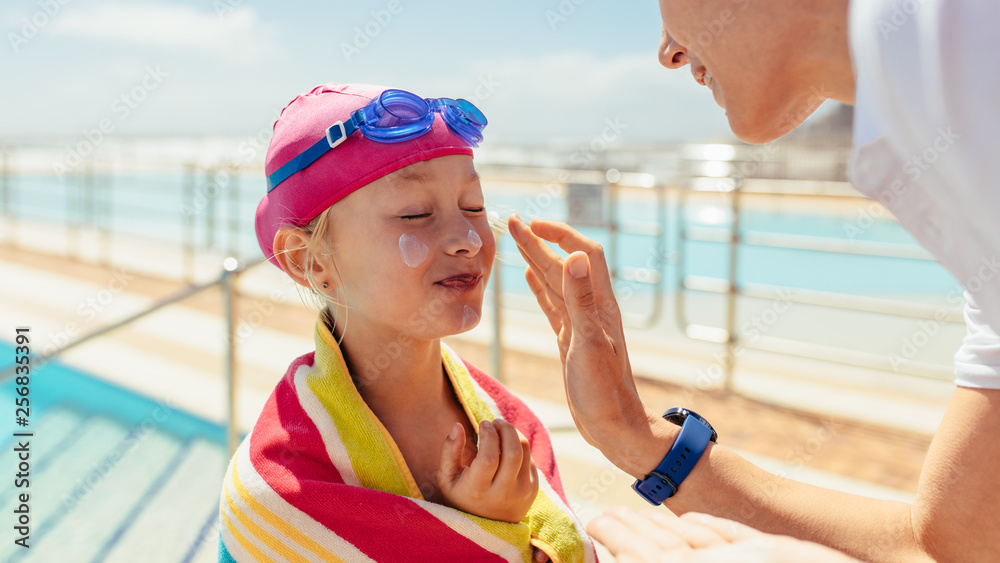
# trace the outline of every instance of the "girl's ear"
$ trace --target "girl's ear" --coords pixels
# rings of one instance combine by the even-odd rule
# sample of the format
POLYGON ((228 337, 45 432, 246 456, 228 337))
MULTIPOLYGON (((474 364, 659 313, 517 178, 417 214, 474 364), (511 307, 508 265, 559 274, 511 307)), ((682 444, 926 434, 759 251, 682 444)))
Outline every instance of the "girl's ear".
POLYGON ((276 232, 273 243, 273 249, 274 255, 281 267, 295 282, 307 288, 311 288, 307 274, 310 270, 316 283, 321 286, 325 282, 333 287, 335 279, 326 279, 333 271, 327 269, 324 263, 315 256, 311 257, 310 263, 306 265, 307 249, 311 236, 299 228, 292 226, 283 226, 276 232))

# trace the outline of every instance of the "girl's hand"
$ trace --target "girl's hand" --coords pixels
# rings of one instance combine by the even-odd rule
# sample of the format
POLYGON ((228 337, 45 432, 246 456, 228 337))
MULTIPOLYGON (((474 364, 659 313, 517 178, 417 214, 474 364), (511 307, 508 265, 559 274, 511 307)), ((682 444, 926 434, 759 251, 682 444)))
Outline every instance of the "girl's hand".
POLYGON ((440 465, 437 474, 438 486, 448 505, 463 511, 487 518, 515 523, 523 520, 535 498, 539 487, 537 469, 532 459, 527 441, 514 426, 500 419, 493 421, 482 421, 479 426, 478 454, 470 463, 463 463, 463 453, 466 439, 464 425, 457 423, 443 445, 440 465))

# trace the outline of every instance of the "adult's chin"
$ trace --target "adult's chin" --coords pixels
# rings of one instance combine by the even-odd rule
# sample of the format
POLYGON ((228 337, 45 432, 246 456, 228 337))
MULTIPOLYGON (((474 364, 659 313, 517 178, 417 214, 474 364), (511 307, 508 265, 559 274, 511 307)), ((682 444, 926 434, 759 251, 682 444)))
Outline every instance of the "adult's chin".
POLYGON ((749 107, 742 106, 732 103, 727 107, 727 117, 732 131, 742 141, 753 144, 764 144, 780 138, 797 128, 821 105, 824 99, 813 96, 787 99, 774 105, 760 105, 749 107))
POLYGON ((796 128, 804 119, 794 122, 784 119, 779 116, 750 116, 750 118, 730 109, 727 114, 731 130, 742 141, 752 144, 765 144, 780 138, 796 128))

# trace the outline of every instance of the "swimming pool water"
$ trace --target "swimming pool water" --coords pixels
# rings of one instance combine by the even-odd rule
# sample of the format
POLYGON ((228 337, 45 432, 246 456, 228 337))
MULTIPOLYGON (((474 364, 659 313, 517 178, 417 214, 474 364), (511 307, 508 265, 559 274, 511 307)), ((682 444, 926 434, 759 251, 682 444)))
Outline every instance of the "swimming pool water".
MULTIPOLYGON (((234 176, 231 185, 239 196, 233 208, 227 191, 217 189, 206 176, 195 178, 195 200, 184 189, 187 178, 179 173, 136 173, 104 178, 106 189, 98 193, 92 210, 80 202, 81 180, 39 175, 22 175, 12 179, 11 209, 15 215, 72 225, 91 215, 118 235, 151 237, 180 245, 190 236, 201 248, 211 239, 216 249, 232 250, 247 261, 261 256, 253 226, 256 206, 264 190, 262 180, 254 175, 234 176), (235 223, 236 240, 228 233, 235 223), (214 211, 214 222, 207 221, 214 211)), ((749 246, 741 246, 737 278, 740 283, 785 285, 803 289, 863 295, 945 295, 958 285, 936 262, 749 246)), ((853 213, 786 212, 749 208, 741 213, 741 230, 820 237, 841 241, 858 240, 918 246, 904 229, 885 215, 864 224, 860 232, 849 230, 859 222, 853 213)), ((676 251, 680 211, 671 204, 660 211, 651 198, 644 200, 622 198, 618 215, 620 221, 654 221, 661 211, 668 217, 663 241, 640 235, 622 234, 619 240, 618 268, 644 267, 659 254, 657 244, 666 250, 664 290, 671 293, 676 287, 676 251)), ((527 219, 534 215, 563 221, 568 208, 564 198, 541 197, 542 192, 511 191, 485 185, 488 207, 504 216, 517 210, 527 219)), ((728 278, 728 244, 687 240, 683 249, 685 274, 722 278, 728 278)), ((689 202, 685 212, 685 225, 727 233, 730 223, 727 209, 703 202, 689 202)), ((511 266, 502 268, 505 291, 529 295, 523 276, 523 265, 509 237, 499 240, 499 250, 511 266)), ((586 234, 610 249, 610 234, 606 229, 580 228, 586 234)), ((643 286, 635 286, 635 291, 647 291, 643 286)))
MULTIPOLYGON (((7 426, 15 429, 0 438, 0 466, 8 471, 19 467, 14 448, 29 442, 28 481, 17 488, 13 479, 4 479, 0 488, 0 511, 8 521, 1 523, 10 533, 20 494, 29 494, 29 549, 15 545, 12 538, 0 543, 0 561, 214 561, 220 483, 226 462, 223 429, 161 402, 121 389, 54 361, 41 366, 30 364, 30 426, 18 427, 11 419, 7 426), (31 432, 32 437, 13 436, 13 432, 31 432)), ((0 384, 0 404, 9 405, 8 416, 14 417, 15 380, 11 377, 0 384)), ((15 350, 9 343, 0 341, 0 358, 13 359, 15 350)))

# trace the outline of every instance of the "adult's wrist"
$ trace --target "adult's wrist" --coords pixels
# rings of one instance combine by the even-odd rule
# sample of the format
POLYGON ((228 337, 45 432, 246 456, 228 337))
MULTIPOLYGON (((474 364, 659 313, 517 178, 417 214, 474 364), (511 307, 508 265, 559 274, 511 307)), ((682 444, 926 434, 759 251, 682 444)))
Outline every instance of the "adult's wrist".
POLYGON ((625 425, 604 443, 601 448, 605 456, 619 468, 636 478, 641 479, 657 466, 672 446, 679 432, 679 427, 664 420, 659 414, 645 409, 643 417, 625 425))

